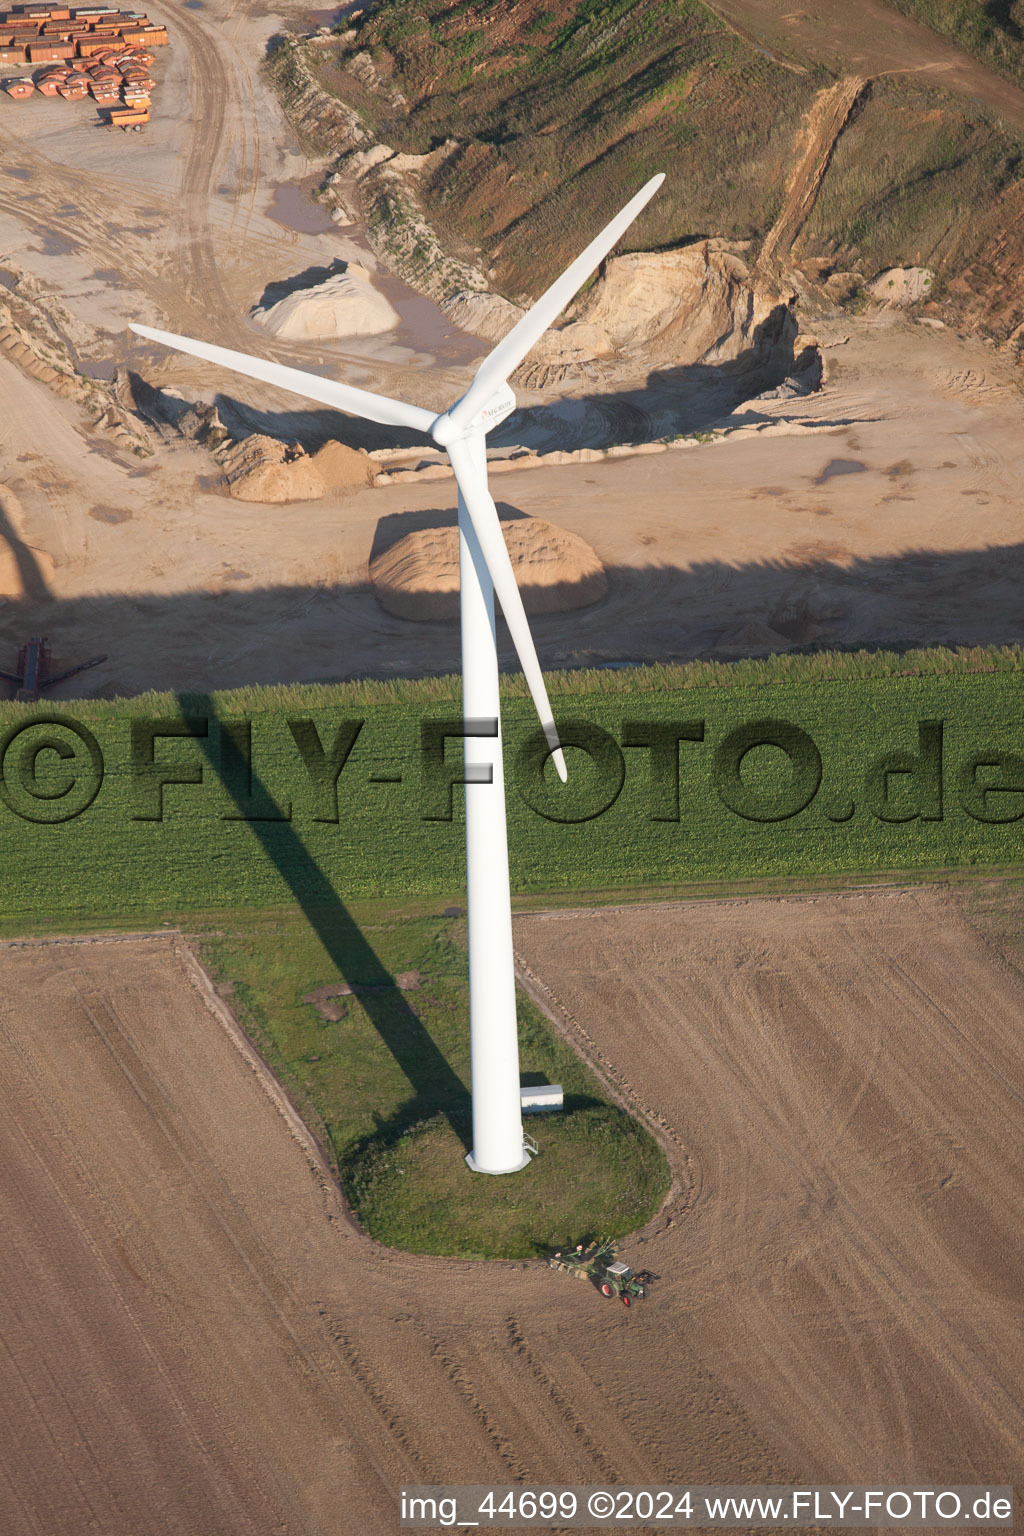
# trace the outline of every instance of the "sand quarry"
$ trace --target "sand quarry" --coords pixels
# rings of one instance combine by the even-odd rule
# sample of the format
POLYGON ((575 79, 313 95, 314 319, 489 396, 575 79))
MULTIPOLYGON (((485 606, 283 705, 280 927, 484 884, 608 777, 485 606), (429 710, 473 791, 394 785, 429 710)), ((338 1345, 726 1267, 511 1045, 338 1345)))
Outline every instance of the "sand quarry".
POLYGON ((59 1536, 104 1533, 314 1536, 397 1530, 396 1490, 403 1484, 458 1481, 611 1483, 1009 1483, 1021 1470, 1022 1068, 1019 1043, 1024 977, 969 923, 955 894, 893 890, 519 916, 515 939, 525 981, 621 1094, 652 1121, 672 1161, 676 1187, 667 1208, 625 1251, 659 1276, 651 1299, 630 1312, 542 1265, 456 1263, 380 1250, 356 1231, 311 1139, 245 1043, 180 936, 161 935, 0 945, 4 1110, 0 1131, 5 1366, 0 1371, 5 1532, 59 1536))
MULTIPOLYGON (((605 595, 582 609, 537 615, 535 633, 545 667, 751 654, 808 645, 1012 642, 1022 639, 1020 492, 1024 456, 1022 370, 993 349, 887 307, 861 316, 806 320, 822 346, 827 378, 820 394, 748 400, 725 414, 708 404, 716 370, 674 370, 663 361, 646 378, 523 391, 522 439, 542 449, 635 444, 666 432, 719 431, 717 440, 589 463, 527 465, 493 477, 494 496, 507 520, 542 519, 582 541, 603 570, 605 595)), ((174 43, 161 60, 160 110, 140 140, 106 134, 84 103, 2 100, 5 152, 0 169, 0 249, 6 262, 50 287, 67 308, 63 328, 81 365, 103 374, 123 365, 159 387, 214 404, 234 431, 314 440, 339 431, 363 450, 396 445, 393 437, 130 337, 131 318, 255 351, 440 409, 460 394, 489 343, 459 330, 438 308, 383 272, 356 225, 340 228, 299 193, 323 171, 298 146, 258 73, 259 56, 278 18, 214 0, 202 10, 174 9, 174 43), (377 334, 311 341, 272 334, 253 311, 278 302, 299 273, 329 273, 345 262, 382 301, 388 326, 377 334)), ((400 480, 376 489, 344 487, 315 501, 266 506, 230 496, 223 465, 196 444, 153 431, 153 456, 139 459, 0 352, 0 652, 12 661, 27 634, 48 633, 57 664, 106 652, 109 660, 53 695, 126 693, 453 671, 459 666, 457 626, 388 613, 374 597, 370 564, 406 534, 453 526, 456 502, 451 478, 400 480)), ((432 457, 411 445, 406 469, 432 457)), ((503 665, 515 663, 502 631, 503 665)))
MULTIPOLYGON (((493 490, 504 518, 541 518, 585 542, 605 571, 607 595, 587 607, 537 617, 535 631, 541 662, 550 669, 613 662, 756 654, 814 643, 841 646, 1008 643, 1024 639, 1020 484, 1024 463, 1020 372, 979 345, 884 314, 824 340, 831 379, 821 393, 798 401, 753 401, 735 411, 721 440, 593 463, 523 468, 493 479, 493 490)), ((11 655, 27 633, 47 632, 59 658, 109 653, 85 681, 89 691, 108 696, 150 688, 207 690, 251 684, 457 671, 458 625, 418 622, 383 611, 369 580, 370 562, 407 534, 455 524, 454 485, 450 478, 331 494, 315 502, 266 507, 203 488, 214 461, 188 443, 162 445, 154 462, 126 457, 83 428, 74 408, 0 359, 0 509, 12 595, 0 605, 0 643, 11 655)), ((501 630, 502 662, 513 668, 514 656, 501 630)))

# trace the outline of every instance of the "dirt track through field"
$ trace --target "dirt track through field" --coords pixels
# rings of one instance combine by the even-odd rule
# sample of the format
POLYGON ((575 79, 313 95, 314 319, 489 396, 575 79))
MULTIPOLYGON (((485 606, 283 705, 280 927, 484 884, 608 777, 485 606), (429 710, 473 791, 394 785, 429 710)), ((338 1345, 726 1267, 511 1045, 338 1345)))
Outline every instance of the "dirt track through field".
POLYGON ((781 279, 794 242, 813 208, 817 194, 839 137, 867 82, 863 76, 851 75, 841 79, 833 86, 819 93, 802 126, 803 153, 799 156, 787 181, 783 206, 774 224, 765 237, 758 260, 759 267, 765 274, 781 279))

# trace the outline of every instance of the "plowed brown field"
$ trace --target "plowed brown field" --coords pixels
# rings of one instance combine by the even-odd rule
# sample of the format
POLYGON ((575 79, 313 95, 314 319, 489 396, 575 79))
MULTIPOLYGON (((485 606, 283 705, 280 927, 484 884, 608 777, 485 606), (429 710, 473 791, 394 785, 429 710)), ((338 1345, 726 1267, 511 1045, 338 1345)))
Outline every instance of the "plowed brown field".
POLYGON ((687 1215, 645 1248, 644 1263, 665 1273, 651 1307, 689 1341, 695 1361, 802 1479, 1017 1481, 1024 1475, 1021 1316, 1024 1274, 1024 978, 965 921, 958 897, 934 889, 684 904, 523 917, 516 926, 517 946, 530 971, 555 987, 558 1015, 685 1148, 691 1189, 687 1215))
POLYGON ((397 1528, 396 1490, 405 1482, 576 1482, 1013 1481, 1024 1436, 1020 1403, 1022 979, 970 929, 947 894, 895 892, 565 913, 517 918, 517 946, 535 987, 619 1086, 659 1120, 678 1174, 675 1199, 629 1255, 661 1274, 651 1300, 629 1312, 539 1265, 455 1263, 376 1248, 355 1230, 312 1142, 233 1025, 183 941, 172 935, 0 945, 0 1295, 0 1506, 4 1536, 390 1532, 397 1528))

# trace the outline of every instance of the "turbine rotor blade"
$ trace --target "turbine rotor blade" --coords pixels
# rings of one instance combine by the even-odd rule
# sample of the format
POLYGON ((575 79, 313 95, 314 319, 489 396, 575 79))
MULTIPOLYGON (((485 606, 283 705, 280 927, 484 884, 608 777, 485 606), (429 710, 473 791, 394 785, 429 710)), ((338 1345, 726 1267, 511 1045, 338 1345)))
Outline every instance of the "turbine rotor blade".
POLYGON ((496 507, 488 489, 485 440, 481 432, 447 447, 457 483, 475 532, 507 625, 509 630, 558 773, 564 783, 567 779, 567 772, 543 676, 521 596, 501 529, 496 507))
POLYGON ((452 423, 463 429, 474 415, 509 377, 598 266, 663 183, 665 176, 661 173, 650 179, 556 280, 482 362, 468 391, 449 413, 452 423))
POLYGON ((135 334, 247 376, 348 413, 383 425, 409 427, 428 434, 437 417, 433 412, 264 359, 133 323, 130 328, 135 334))

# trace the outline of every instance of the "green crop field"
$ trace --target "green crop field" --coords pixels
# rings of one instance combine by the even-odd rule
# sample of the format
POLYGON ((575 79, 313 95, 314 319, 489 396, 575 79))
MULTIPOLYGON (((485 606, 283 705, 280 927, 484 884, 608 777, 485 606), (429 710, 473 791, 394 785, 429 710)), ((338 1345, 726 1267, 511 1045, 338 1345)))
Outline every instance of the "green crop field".
MULTIPOLYGON (((1019 860, 1024 809, 1024 652, 1013 650, 787 657, 755 662, 553 675, 554 710, 567 735, 570 783, 564 788, 531 748, 537 726, 520 678, 506 679, 504 704, 512 882, 519 892, 625 887, 857 871, 1007 866, 1019 860)), ((465 880, 458 739, 423 750, 424 730, 458 726, 458 681, 258 689, 206 696, 145 695, 126 700, 0 706, 0 821, 4 847, 3 917, 107 914, 247 907, 436 893, 456 900, 465 880)))

